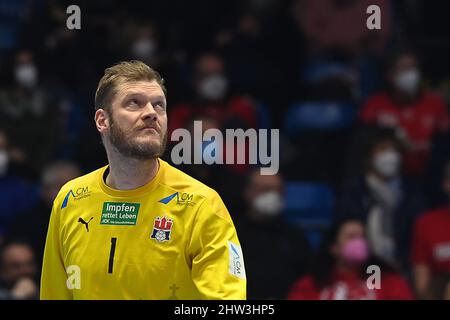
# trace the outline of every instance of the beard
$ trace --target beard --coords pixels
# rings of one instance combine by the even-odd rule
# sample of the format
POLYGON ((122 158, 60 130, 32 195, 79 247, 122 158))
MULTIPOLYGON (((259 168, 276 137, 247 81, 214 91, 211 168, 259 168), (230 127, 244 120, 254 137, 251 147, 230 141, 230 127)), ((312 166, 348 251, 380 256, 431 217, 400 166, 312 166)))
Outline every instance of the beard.
POLYGON ((111 122, 109 138, 111 145, 117 149, 121 155, 138 160, 146 160, 155 159, 161 157, 164 153, 166 148, 167 138, 167 131, 159 134, 160 138, 159 141, 143 142, 139 142, 134 140, 132 135, 127 133, 125 130, 115 123, 114 118, 110 116, 111 122))

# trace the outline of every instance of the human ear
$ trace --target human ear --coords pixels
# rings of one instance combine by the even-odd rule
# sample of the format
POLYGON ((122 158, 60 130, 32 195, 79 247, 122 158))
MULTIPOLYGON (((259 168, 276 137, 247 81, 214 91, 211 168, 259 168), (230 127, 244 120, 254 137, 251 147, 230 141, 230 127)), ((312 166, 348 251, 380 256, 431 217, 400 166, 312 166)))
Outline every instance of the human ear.
POLYGON ((110 126, 110 122, 109 117, 107 113, 104 109, 99 109, 95 111, 94 122, 95 120, 97 130, 101 133, 107 132, 110 126))

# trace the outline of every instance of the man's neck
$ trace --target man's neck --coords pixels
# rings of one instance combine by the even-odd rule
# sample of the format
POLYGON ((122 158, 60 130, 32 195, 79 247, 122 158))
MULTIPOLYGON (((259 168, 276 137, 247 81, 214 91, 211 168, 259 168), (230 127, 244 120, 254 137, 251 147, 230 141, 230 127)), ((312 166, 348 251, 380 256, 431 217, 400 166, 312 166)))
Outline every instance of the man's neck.
POLYGON ((132 190, 143 186, 150 182, 156 175, 159 169, 159 163, 158 159, 140 160, 128 158, 117 154, 112 155, 108 155, 109 163, 109 171, 105 183, 111 188, 119 190, 132 190))

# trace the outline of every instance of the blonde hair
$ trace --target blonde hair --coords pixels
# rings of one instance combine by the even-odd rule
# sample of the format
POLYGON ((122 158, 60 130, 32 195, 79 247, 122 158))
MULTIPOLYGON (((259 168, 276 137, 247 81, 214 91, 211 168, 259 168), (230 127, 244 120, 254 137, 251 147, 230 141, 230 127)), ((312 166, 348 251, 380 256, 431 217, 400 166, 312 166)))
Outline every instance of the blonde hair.
POLYGON ((95 95, 95 111, 101 108, 109 110, 113 99, 117 91, 119 85, 127 82, 146 81, 156 81, 161 87, 165 95, 167 94, 164 82, 159 73, 141 61, 135 60, 123 61, 118 63, 113 66, 106 69, 103 76, 100 80, 95 95))

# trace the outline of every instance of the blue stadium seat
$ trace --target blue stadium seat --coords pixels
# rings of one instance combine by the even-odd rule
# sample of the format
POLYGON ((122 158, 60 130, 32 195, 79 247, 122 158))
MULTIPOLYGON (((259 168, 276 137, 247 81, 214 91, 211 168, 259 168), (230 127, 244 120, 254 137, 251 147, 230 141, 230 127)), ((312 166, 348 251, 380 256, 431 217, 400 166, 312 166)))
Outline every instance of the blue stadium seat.
POLYGON ((332 213, 334 209, 335 199, 334 191, 327 185, 322 183, 306 182, 288 182, 285 189, 285 207, 284 211, 287 219, 307 226, 320 225, 326 225, 330 222, 332 213))
POLYGON ((26 0, 2 0, 0 3, 0 51, 6 51, 11 49, 15 47, 17 42, 17 37, 19 32, 19 28, 21 21, 23 13, 27 5, 29 5, 26 0))
POLYGON ((257 102, 255 105, 257 110, 258 122, 258 127, 261 129, 268 129, 272 128, 270 111, 269 109, 265 104, 257 102))
POLYGON ((285 122, 285 132, 290 135, 295 135, 306 130, 335 130, 348 128, 352 125, 356 117, 356 109, 354 105, 350 103, 334 102, 322 101, 324 102, 298 102, 293 104, 289 109, 286 115, 285 122))
POLYGON ((285 190, 285 203, 284 216, 286 220, 302 228, 311 246, 314 250, 318 248, 323 231, 327 229, 331 223, 335 202, 335 196, 333 191, 328 185, 320 183, 306 182, 295 181, 297 182, 287 182, 285 190))
POLYGON ((16 27, 5 24, 0 24, 0 50, 6 50, 10 49, 14 47, 16 43, 17 32, 16 27))
POLYGON ((313 83, 329 78, 339 76, 346 76, 352 73, 352 68, 344 63, 335 61, 316 59, 308 62, 301 72, 301 76, 303 80, 309 83, 313 83))

